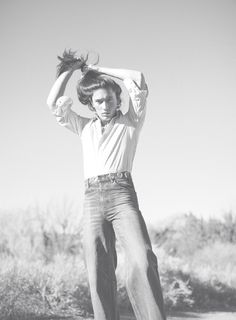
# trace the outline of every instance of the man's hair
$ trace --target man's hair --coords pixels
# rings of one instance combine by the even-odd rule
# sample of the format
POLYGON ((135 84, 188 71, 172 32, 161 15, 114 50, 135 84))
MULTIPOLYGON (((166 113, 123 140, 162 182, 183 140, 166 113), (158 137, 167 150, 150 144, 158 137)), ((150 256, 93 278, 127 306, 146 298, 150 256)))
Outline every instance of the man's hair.
POLYGON ((77 87, 77 92, 79 101, 83 104, 88 106, 91 110, 92 106, 92 100, 93 92, 98 89, 111 89, 115 92, 118 104, 119 107, 121 103, 121 88, 114 80, 109 77, 94 70, 88 70, 84 75, 78 82, 77 87))

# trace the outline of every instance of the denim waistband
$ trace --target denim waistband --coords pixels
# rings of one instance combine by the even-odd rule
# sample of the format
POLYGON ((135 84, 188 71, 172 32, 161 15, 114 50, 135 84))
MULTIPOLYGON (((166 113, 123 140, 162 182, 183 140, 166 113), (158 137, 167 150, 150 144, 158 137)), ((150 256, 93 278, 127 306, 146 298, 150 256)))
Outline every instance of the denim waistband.
POLYGON ((84 181, 85 185, 85 187, 89 187, 91 185, 95 183, 102 182, 113 182, 115 178, 121 178, 132 179, 131 174, 131 173, 127 171, 122 171, 124 172, 107 173, 109 174, 100 175, 92 177, 89 178, 84 181))

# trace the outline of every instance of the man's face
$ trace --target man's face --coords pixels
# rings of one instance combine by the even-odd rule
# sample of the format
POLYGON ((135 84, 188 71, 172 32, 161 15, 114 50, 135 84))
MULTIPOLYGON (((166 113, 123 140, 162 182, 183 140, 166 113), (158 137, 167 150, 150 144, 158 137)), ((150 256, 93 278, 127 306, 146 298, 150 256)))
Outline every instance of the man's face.
POLYGON ((101 88, 102 89, 98 89, 93 92, 92 101, 92 105, 94 108, 97 114, 101 120, 103 124, 110 121, 114 116, 116 114, 117 106, 117 100, 115 92, 111 89, 107 89, 101 88))

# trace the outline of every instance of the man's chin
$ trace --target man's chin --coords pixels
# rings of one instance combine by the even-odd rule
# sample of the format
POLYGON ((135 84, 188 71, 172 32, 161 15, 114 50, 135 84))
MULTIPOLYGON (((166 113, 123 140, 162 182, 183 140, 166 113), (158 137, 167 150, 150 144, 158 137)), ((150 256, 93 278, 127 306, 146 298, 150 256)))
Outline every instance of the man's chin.
POLYGON ((101 116, 101 120, 105 122, 109 122, 112 118, 110 115, 108 116, 101 116))
POLYGON ((116 114, 117 113, 113 114, 110 114, 110 113, 106 115, 104 113, 102 116, 102 114, 99 116, 100 118, 103 123, 107 123, 111 121, 114 116, 115 118, 116 114))

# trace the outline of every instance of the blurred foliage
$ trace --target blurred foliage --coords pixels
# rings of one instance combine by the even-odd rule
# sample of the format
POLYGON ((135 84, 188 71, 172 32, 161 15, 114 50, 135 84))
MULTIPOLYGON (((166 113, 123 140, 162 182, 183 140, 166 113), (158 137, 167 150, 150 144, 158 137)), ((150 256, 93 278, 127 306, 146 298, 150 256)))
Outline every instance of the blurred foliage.
MULTIPOLYGON (((32 315, 48 315, 65 314, 89 317, 92 313, 92 309, 90 295, 85 267, 81 240, 83 223, 77 209, 70 202, 64 202, 62 206, 50 205, 44 210, 37 207, 11 212, 0 212, 0 312, 2 319, 26 319, 32 315)), ((190 213, 169 221, 164 227, 156 228, 152 226, 149 230, 154 250, 158 258, 158 262, 165 303, 167 310, 191 310, 195 309, 210 310, 228 310, 235 307, 236 295, 236 216, 230 211, 220 219, 211 219, 207 220, 199 218, 190 213)), ((124 256, 118 244, 118 266, 117 270, 118 290, 118 297, 121 313, 129 313, 133 311, 126 292, 124 280, 124 256)))
POLYGON ((223 219, 212 219, 206 220, 197 217, 191 213, 183 215, 172 221, 165 228, 157 230, 151 227, 150 231, 152 242, 160 247, 163 247, 168 254, 180 257, 192 256, 196 251, 217 241, 224 243, 229 243, 236 244, 236 216, 231 212, 230 212, 223 215, 223 219))

